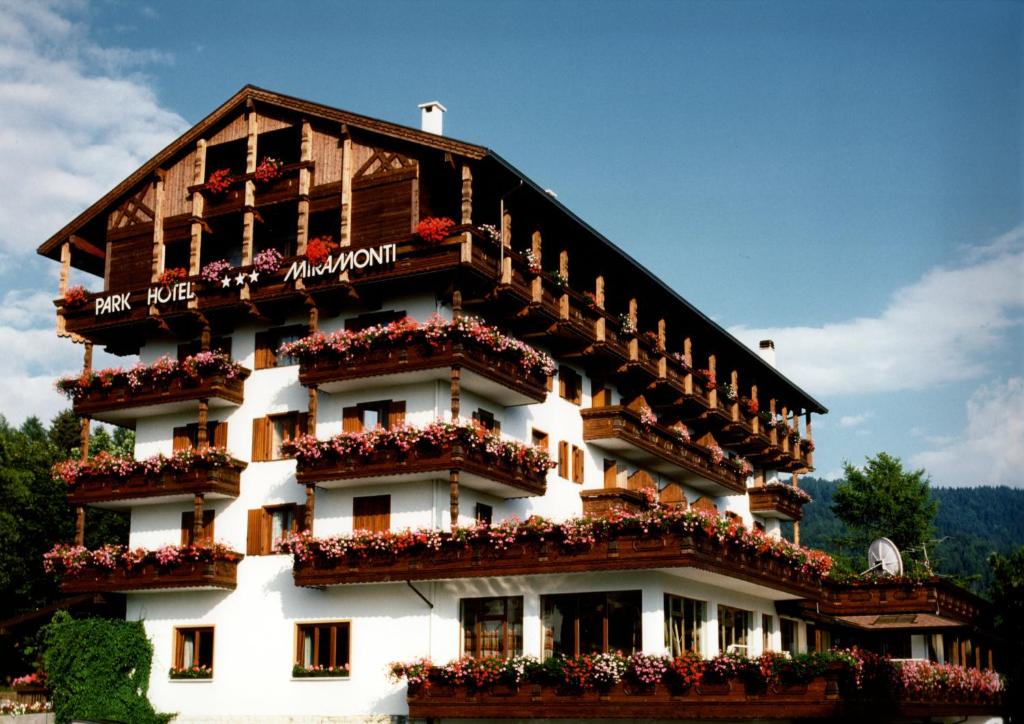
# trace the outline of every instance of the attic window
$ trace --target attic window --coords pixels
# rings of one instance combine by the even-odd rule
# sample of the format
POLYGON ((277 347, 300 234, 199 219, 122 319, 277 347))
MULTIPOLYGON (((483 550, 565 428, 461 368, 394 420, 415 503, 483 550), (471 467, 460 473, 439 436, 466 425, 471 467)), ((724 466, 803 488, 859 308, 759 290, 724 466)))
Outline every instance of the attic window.
POLYGON ((916 614, 888 614, 884 615, 880 615, 874 620, 874 625, 910 624, 914 624, 917 618, 916 614))

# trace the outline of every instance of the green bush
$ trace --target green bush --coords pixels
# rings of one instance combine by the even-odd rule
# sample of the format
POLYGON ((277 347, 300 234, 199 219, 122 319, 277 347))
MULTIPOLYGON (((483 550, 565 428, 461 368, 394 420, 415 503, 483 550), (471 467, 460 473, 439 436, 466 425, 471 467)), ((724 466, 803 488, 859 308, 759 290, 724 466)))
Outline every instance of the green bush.
POLYGON ((45 668, 48 676, 57 724, 65 724, 73 719, 108 720, 133 724, 166 724, 173 716, 155 712, 147 697, 153 651, 141 622, 103 619, 75 619, 65 612, 57 612, 46 630, 45 668))

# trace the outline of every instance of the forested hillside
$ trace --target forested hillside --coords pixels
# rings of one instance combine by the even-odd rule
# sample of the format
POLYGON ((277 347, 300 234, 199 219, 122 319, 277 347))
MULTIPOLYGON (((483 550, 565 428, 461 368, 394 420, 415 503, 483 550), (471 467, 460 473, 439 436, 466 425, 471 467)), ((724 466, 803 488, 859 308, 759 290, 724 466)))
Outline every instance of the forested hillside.
MULTIPOLYGON (((969 488, 932 488, 932 495, 939 505, 935 521, 935 542, 927 550, 933 568, 938 574, 955 576, 979 592, 987 591, 991 574, 987 561, 992 552, 1007 554, 1024 543, 1024 490, 1005 487, 982 486, 969 488)), ((844 526, 831 512, 832 495, 837 483, 804 476, 799 483, 813 498, 813 502, 806 506, 800 528, 801 544, 825 550, 849 561, 854 568, 863 564, 864 551, 853 550, 843 542, 849 535, 844 526)), ((920 559, 920 554, 911 553, 908 557, 920 559)))

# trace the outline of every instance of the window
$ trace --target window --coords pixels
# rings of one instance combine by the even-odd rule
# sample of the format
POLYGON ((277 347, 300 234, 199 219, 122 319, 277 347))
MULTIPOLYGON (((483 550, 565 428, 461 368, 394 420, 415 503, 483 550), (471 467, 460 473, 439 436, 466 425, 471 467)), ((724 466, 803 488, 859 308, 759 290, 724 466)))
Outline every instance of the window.
POLYGON ((246 555, 268 555, 272 553, 274 542, 281 538, 286 532, 299 532, 305 529, 306 505, 284 504, 248 510, 247 543, 246 555))
MULTIPOLYGON (((178 345, 177 352, 177 359, 180 361, 189 356, 195 355, 202 351, 201 340, 197 339, 189 342, 178 345)), ((212 352, 218 352, 231 356, 231 337, 215 337, 210 340, 209 350, 212 352)))
POLYGON ((797 622, 791 619, 784 618, 780 618, 781 651, 794 655, 798 653, 797 628, 797 622))
POLYGON ((561 397, 577 405, 581 404, 582 377, 577 372, 566 366, 559 367, 559 393, 561 397))
POLYGON ((373 532, 382 532, 390 530, 390 495, 379 495, 375 496, 353 497, 353 530, 363 530, 373 532))
POLYGON ((214 521, 215 513, 211 510, 204 510, 202 516, 202 524, 199 539, 196 539, 194 526, 195 516, 194 511, 183 512, 181 516, 181 545, 194 545, 197 543, 212 543, 214 539, 214 521))
POLYGON ((572 445, 572 481, 576 483, 584 483, 584 450, 572 445))
POLYGON ((382 401, 367 402, 343 409, 343 432, 360 432, 379 428, 392 429, 402 426, 405 422, 405 401, 382 400, 382 401))
POLYGON ((350 672, 350 622, 326 622, 322 623, 297 623, 296 647, 294 664, 297 669, 312 670, 315 666, 328 670, 335 676, 348 676, 350 672))
POLYGON ((774 644, 773 640, 774 630, 774 616, 767 614, 762 614, 762 622, 763 652, 774 650, 774 644))
POLYGON ((611 390, 603 384, 595 381, 592 385, 592 398, 591 407, 603 407, 611 405, 611 390))
POLYGON ((308 327, 299 325, 280 327, 256 333, 255 338, 255 369, 258 370, 299 364, 298 358, 279 356, 276 351, 282 344, 305 337, 308 333, 308 327))
POLYGON ((492 657, 505 658, 522 655, 523 621, 523 597, 494 597, 487 598, 461 599, 461 616, 463 631, 463 653, 475 658, 492 657))
POLYGON ((569 443, 565 441, 559 441, 558 446, 558 455, 557 466, 559 478, 569 479, 569 443))
POLYGON ((491 505, 481 503, 477 503, 475 507, 475 519, 478 524, 492 525, 493 517, 493 509, 491 505))
MULTIPOLYGON (((173 442, 172 446, 173 452, 198 448, 199 427, 198 423, 193 423, 173 429, 173 442)), ((209 446, 227 448, 227 438, 228 422, 210 421, 207 424, 207 442, 209 446)))
POLYGON ((666 594, 664 598, 665 622, 665 644, 674 657, 686 651, 702 653, 702 636, 706 614, 706 603, 702 601, 666 594))
POLYGON ((179 670, 196 667, 206 668, 212 671, 214 656, 214 627, 209 627, 174 628, 174 667, 179 670))
POLYGON ((531 433, 531 441, 533 445, 547 451, 549 450, 549 437, 547 433, 534 428, 531 433))
POLYGON ((290 412, 253 419, 252 462, 282 459, 279 446, 286 440, 292 440, 308 432, 308 413, 290 412))
POLYGON ((543 596, 541 602, 544 637, 544 656, 548 657, 561 654, 567 656, 618 651, 628 655, 641 649, 641 591, 618 592, 574 594, 543 596))
POLYGON ((359 315, 359 316, 345 320, 345 327, 346 331, 360 331, 372 326, 387 325, 403 319, 407 317, 406 311, 401 311, 387 310, 359 315))
POLYGON ((749 649, 749 642, 748 638, 752 620, 751 612, 719 604, 718 609, 719 641, 720 652, 727 653, 733 652, 747 654, 749 649))
POLYGON ((493 413, 482 408, 480 408, 472 413, 472 418, 478 425, 491 432, 496 433, 500 433, 500 421, 496 420, 493 413))

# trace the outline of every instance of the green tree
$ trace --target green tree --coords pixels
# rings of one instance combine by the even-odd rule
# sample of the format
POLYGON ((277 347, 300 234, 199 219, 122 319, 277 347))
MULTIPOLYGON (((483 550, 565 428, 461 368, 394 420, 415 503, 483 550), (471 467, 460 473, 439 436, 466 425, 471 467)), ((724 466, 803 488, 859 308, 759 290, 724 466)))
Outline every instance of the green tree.
POLYGON ((65 409, 56 415, 51 422, 49 433, 50 442, 54 447, 58 458, 65 459, 72 457, 73 451, 77 449, 80 444, 81 436, 81 423, 78 417, 74 415, 71 409, 65 409))
POLYGON ((881 451, 876 457, 868 458, 862 470, 848 463, 843 464, 845 477, 837 486, 833 496, 832 510, 852 534, 850 543, 864 550, 871 539, 883 536, 889 538, 902 550, 921 549, 931 538, 938 504, 932 499, 929 480, 924 470, 905 471, 899 459, 881 451))
POLYGON ((992 571, 992 582, 989 593, 995 609, 994 628, 1003 645, 1003 651, 997 666, 1007 677, 1008 708, 1013 722, 1024 721, 1024 662, 1021 658, 1019 649, 1024 640, 1024 545, 1007 555, 993 554, 989 560, 992 571))

